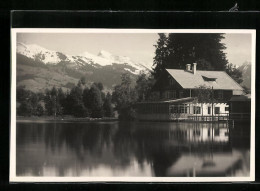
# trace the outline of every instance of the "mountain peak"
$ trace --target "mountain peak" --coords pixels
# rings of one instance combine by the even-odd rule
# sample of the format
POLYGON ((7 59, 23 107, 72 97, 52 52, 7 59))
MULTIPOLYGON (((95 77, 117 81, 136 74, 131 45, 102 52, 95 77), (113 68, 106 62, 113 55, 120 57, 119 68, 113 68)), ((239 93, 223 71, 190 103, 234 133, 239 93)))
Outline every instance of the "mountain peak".
POLYGON ((88 57, 90 57, 95 56, 87 51, 82 52, 84 53, 79 54, 79 56, 88 57))
POLYGON ((102 67, 102 66, 106 66, 116 64, 123 64, 126 71, 127 67, 132 68, 131 72, 137 74, 135 73, 139 73, 140 70, 147 70, 148 68, 144 64, 137 62, 134 61, 130 58, 126 56, 122 56, 114 55, 109 52, 105 50, 100 50, 98 54, 97 55, 86 51, 80 54, 74 55, 74 56, 64 54, 61 52, 49 50, 36 44, 26 44, 19 42, 17 44, 17 53, 21 54, 28 57, 42 62, 46 64, 52 64, 56 65, 62 61, 67 61, 71 63, 74 63, 75 68, 77 68, 79 64, 80 66, 84 65, 93 64, 97 67, 98 65, 102 67))
POLYGON ((108 59, 113 59, 113 55, 109 52, 104 50, 100 50, 97 56, 108 59))

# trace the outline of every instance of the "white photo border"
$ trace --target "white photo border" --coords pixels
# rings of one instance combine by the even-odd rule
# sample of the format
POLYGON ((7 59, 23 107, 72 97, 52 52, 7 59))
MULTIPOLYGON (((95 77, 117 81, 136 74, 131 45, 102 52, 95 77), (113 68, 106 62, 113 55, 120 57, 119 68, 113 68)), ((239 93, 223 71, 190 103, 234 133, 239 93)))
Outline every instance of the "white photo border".
POLYGON ((12 182, 163 182, 167 183, 174 182, 242 182, 255 181, 255 73, 256 39, 256 29, 249 30, 247 29, 108 29, 102 28, 96 29, 92 28, 88 29, 77 29, 61 28, 57 29, 51 28, 11 28, 11 64, 10 62, 11 70, 11 110, 10 133, 10 162, 9 181, 12 182), (251 70, 251 118, 250 151, 250 176, 246 177, 46 177, 38 177, 28 176, 24 177, 16 175, 16 41, 17 33, 224 33, 251 34, 251 70))

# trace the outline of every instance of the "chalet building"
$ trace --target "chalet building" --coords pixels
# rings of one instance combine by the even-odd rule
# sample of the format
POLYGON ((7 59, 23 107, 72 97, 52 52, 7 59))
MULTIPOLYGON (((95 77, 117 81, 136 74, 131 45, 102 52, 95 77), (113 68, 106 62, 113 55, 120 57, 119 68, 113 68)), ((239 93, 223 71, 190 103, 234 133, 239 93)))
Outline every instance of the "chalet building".
POLYGON ((157 101, 147 102, 141 102, 137 104, 137 117, 141 120, 176 120, 189 119, 206 121, 217 120, 226 120, 229 113, 229 107, 228 102, 232 96, 236 95, 238 96, 243 94, 243 88, 237 83, 224 71, 204 71, 196 69, 197 65, 195 62, 191 70, 191 64, 187 64, 185 70, 177 69, 166 69, 166 75, 162 76, 156 83, 153 89, 153 95, 157 97, 157 101), (198 99, 198 92, 201 91, 202 86, 210 95, 210 100, 199 102, 198 99))

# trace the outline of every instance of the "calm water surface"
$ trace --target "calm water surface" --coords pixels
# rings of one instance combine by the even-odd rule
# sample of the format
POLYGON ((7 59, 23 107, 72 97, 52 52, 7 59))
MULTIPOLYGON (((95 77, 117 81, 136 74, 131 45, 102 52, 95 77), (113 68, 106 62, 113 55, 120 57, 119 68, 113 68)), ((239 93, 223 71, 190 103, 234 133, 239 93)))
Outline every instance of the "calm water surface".
POLYGON ((156 176, 161 177, 170 176, 174 177, 183 176, 249 176, 250 156, 250 126, 245 125, 230 127, 225 123, 212 124, 210 123, 201 123, 149 122, 135 122, 131 123, 115 122, 79 122, 75 123, 63 122, 17 122, 17 162, 16 170, 17 176, 156 176))

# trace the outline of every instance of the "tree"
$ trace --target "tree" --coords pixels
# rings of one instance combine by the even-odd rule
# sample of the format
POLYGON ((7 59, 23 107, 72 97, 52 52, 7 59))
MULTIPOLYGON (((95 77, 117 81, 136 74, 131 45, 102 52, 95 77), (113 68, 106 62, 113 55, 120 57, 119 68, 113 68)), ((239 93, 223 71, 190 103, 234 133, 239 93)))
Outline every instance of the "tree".
POLYGON ((197 98, 199 103, 210 103, 212 100, 212 91, 211 87, 208 87, 204 85, 200 85, 202 86, 196 87, 195 92, 195 94, 197 98))
POLYGON ((84 76, 80 78, 79 83, 80 81, 83 86, 86 85, 86 78, 84 76))
POLYGON ((129 74, 125 73, 126 74, 122 74, 121 79, 121 84, 114 87, 114 91, 112 95, 112 101, 114 102, 119 113, 119 118, 124 120, 128 119, 132 119, 136 116, 134 116, 133 107, 136 102, 138 98, 137 93, 131 86, 131 84, 132 82, 129 74))
POLYGON ((37 94, 33 92, 31 92, 30 95, 29 100, 27 101, 29 101, 32 108, 32 115, 36 115, 38 113, 36 112, 39 100, 37 94))
POLYGON ((236 68, 236 66, 231 63, 227 65, 226 70, 227 74, 234 79, 237 83, 241 84, 243 82, 242 73, 241 71, 236 68))
POLYGON ((135 90, 137 91, 138 97, 138 101, 142 101, 147 100, 151 93, 151 89, 154 84, 154 80, 153 80, 152 76, 149 76, 143 72, 140 72, 140 73, 137 78, 136 83, 135 90))
MULTIPOLYGON (((35 93, 29 90, 26 90, 24 86, 17 88, 17 102, 21 104, 20 105, 17 110, 17 114, 23 116, 39 115, 38 114, 37 108, 39 104, 39 103, 43 98, 44 97, 42 93, 35 93)), ((42 111, 41 116, 43 113, 42 111)))
POLYGON ((83 103, 86 108, 90 108, 91 106, 90 100, 90 96, 89 91, 90 91, 88 87, 86 87, 83 91, 82 100, 83 98, 83 103))
POLYGON ((197 102, 200 103, 201 103, 202 113, 203 116, 203 103, 210 103, 214 102, 213 93, 213 89, 212 91, 211 87, 208 87, 204 85, 202 85, 200 86, 195 89, 195 94, 197 98, 197 102))
POLYGON ((167 40, 166 34, 162 33, 159 33, 159 38, 156 45, 154 45, 156 49, 155 54, 154 61, 153 65, 155 66, 153 73, 153 75, 157 80, 165 70, 165 65, 164 67, 165 61, 166 57, 167 59, 168 53, 167 44, 168 38, 167 40))
POLYGON ((50 90, 46 89, 45 94, 44 101, 46 110, 48 115, 53 115, 55 117, 59 115, 62 115, 64 111, 65 98, 65 94, 63 93, 62 89, 58 89, 57 91, 56 87, 54 87, 50 90))
POLYGON ((93 84, 91 87, 90 91, 89 89, 89 100, 91 113, 91 117, 93 117, 98 118, 103 117, 102 100, 101 96, 101 92, 99 88, 95 85, 93 84))
POLYGON ((245 95, 246 94, 250 94, 251 92, 251 91, 247 86, 243 85, 242 87, 243 87, 245 95))
POLYGON ((31 103, 29 102, 24 101, 24 103, 23 101, 17 110, 17 114, 21 116, 31 116, 32 114, 32 109, 33 111, 31 103))
POLYGON ((18 87, 16 93, 16 98, 17 96, 16 100, 21 103, 22 102, 28 101, 30 97, 31 93, 31 91, 27 90, 26 90, 24 86, 20 86, 22 87, 18 87))
POLYGON ((111 102, 112 101, 112 97, 110 93, 108 92, 105 98, 103 106, 104 114, 105 117, 112 117, 113 115, 113 110, 111 102))
POLYGON ((94 85, 101 91, 104 89, 103 84, 100 82, 96 83, 95 81, 93 84, 94 85))
POLYGON ((86 107, 84 106, 83 99, 83 95, 82 97, 83 92, 82 88, 77 86, 73 88, 72 88, 69 94, 66 99, 66 112, 69 114, 71 114, 77 117, 87 117, 88 115, 88 111, 86 107))
POLYGON ((156 80, 165 73, 165 68, 172 69, 184 69, 186 64, 190 64, 195 62, 198 63, 198 69, 203 70, 225 70, 228 62, 225 55, 224 51, 226 48, 224 44, 220 41, 224 38, 223 34, 211 33, 207 34, 193 33, 183 34, 185 33, 170 33, 166 39, 166 35, 159 34, 159 39, 156 46, 156 55, 154 59, 154 63, 155 67, 153 73, 156 80))
POLYGON ((65 103, 66 99, 66 96, 61 88, 59 88, 57 94, 57 114, 59 115, 63 115, 66 102, 65 103))
POLYGON ((42 116, 44 114, 44 110, 41 104, 37 104, 36 111, 36 115, 38 116, 42 116))
POLYGON ((46 89, 45 93, 44 102, 46 111, 48 115, 53 115, 53 112, 54 108, 53 110, 54 105, 51 93, 50 94, 50 90, 46 89))

